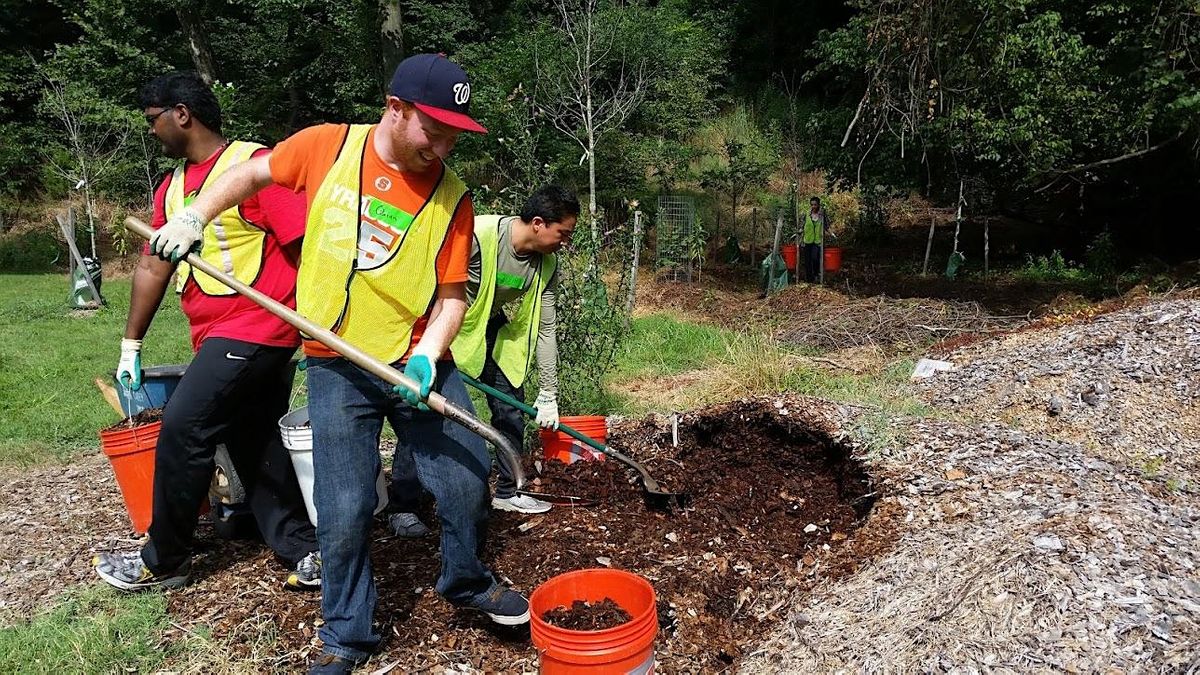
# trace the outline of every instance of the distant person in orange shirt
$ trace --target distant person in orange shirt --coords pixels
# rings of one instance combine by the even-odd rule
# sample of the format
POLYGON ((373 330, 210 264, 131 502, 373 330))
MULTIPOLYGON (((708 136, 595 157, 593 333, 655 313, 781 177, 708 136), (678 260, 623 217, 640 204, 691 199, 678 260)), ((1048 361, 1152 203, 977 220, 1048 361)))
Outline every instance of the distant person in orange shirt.
MULTIPOLYGON (((469 114, 470 85, 464 70, 441 55, 425 54, 404 59, 393 76, 382 120, 376 125, 322 125, 304 129, 278 145, 269 158, 256 158, 236 167, 160 231, 150 246, 162 257, 178 257, 194 246, 211 216, 273 182, 308 194, 309 209, 297 287, 298 311, 420 383, 422 398, 434 387, 459 407, 474 409, 447 349, 464 317, 474 212, 467 186, 444 164, 461 131, 486 132, 469 114)), ((476 555, 488 513, 488 479, 491 463, 483 439, 419 405, 420 398, 400 386, 395 388, 314 342, 306 341, 310 414, 314 439, 314 500, 318 517, 317 536, 323 558, 322 606, 324 654, 311 664, 310 673, 345 673, 366 660, 382 638, 372 621, 377 599, 368 551, 380 461, 378 445, 384 419, 411 439, 419 481, 437 500, 441 532, 442 571, 435 588, 454 605, 481 610, 497 623, 515 626, 529 621, 528 601, 497 582, 476 555)))

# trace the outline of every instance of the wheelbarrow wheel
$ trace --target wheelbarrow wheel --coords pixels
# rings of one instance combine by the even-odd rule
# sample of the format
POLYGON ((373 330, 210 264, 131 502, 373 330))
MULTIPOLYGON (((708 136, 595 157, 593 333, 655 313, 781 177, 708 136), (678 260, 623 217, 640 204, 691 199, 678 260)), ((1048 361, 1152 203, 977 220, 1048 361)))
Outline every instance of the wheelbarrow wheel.
POLYGON ((219 444, 216 449, 215 456, 215 467, 210 489, 210 496, 226 504, 239 504, 244 502, 246 498, 246 492, 241 480, 237 473, 227 448, 224 444, 219 444))

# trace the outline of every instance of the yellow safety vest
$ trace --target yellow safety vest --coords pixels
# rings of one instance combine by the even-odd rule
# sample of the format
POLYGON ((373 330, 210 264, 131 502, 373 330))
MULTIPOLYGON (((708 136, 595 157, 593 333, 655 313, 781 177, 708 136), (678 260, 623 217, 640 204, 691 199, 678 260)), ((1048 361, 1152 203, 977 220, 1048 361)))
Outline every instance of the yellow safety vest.
MULTIPOLYGON (((456 364, 461 371, 473 377, 480 377, 486 358, 486 331, 495 296, 499 234, 500 215, 476 216, 474 224, 475 239, 479 246, 481 261, 480 286, 464 318, 462 327, 451 347, 456 364)), ((493 359, 514 387, 521 387, 531 367, 540 319, 542 295, 556 269, 556 256, 544 253, 533 284, 526 292, 516 313, 498 332, 496 342, 492 350, 493 359)))
POLYGON ((822 243, 824 233, 822 230, 823 227, 821 219, 814 219, 810 211, 806 211, 805 216, 802 240, 802 244, 818 244, 822 243))
POLYGON ((392 363, 407 353, 415 322, 427 313, 435 296, 437 282, 436 261, 459 202, 467 192, 466 185, 446 166, 434 189, 414 218, 377 198, 364 197, 361 189, 362 159, 372 125, 351 125, 335 162, 317 190, 308 213, 297 284, 297 311, 385 363, 392 363))
MULTIPOLYGON (((265 248, 266 231, 243 217, 240 204, 221 212, 204 229, 200 256, 206 261, 247 285, 253 285, 262 270, 265 248)), ((233 141, 224 148, 195 195, 234 165, 247 160, 263 146, 252 142, 233 141)), ((194 279, 200 290, 209 296, 229 296, 237 293, 207 274, 193 269, 185 262, 181 262, 176 271, 176 291, 182 293, 188 279, 194 279)), ((185 194, 185 164, 175 169, 165 197, 165 215, 168 220, 192 201, 185 194)))

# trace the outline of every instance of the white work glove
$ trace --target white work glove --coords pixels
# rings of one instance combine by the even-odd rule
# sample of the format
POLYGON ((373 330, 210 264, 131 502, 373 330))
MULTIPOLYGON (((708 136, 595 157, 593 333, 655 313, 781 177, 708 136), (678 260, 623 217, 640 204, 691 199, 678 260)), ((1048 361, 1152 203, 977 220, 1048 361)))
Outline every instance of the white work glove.
POLYGON ((131 390, 136 391, 141 388, 143 377, 140 355, 142 340, 123 338, 121 342, 121 355, 117 370, 117 379, 122 385, 131 390))
POLYGON ((180 260, 193 250, 199 251, 205 221, 199 213, 190 207, 182 210, 156 231, 150 241, 150 252, 162 259, 174 263, 180 260))
POLYGON ((557 403, 557 396, 555 392, 540 390, 534 404, 537 411, 536 422, 541 428, 558 430, 559 426, 559 413, 557 403))

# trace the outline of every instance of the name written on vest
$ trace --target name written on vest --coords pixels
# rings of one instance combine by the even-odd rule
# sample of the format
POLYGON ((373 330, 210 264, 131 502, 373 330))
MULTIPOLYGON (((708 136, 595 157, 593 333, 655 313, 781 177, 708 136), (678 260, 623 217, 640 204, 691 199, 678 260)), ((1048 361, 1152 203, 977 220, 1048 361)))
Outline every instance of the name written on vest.
MULTIPOLYGON (((359 206, 359 214, 361 223, 357 247, 357 270, 370 270, 382 265, 389 260, 402 241, 403 235, 413 223, 415 216, 379 198, 367 195, 362 195, 359 206)), ((348 209, 353 208, 356 193, 338 184, 333 190, 332 198, 334 202, 348 209)))

